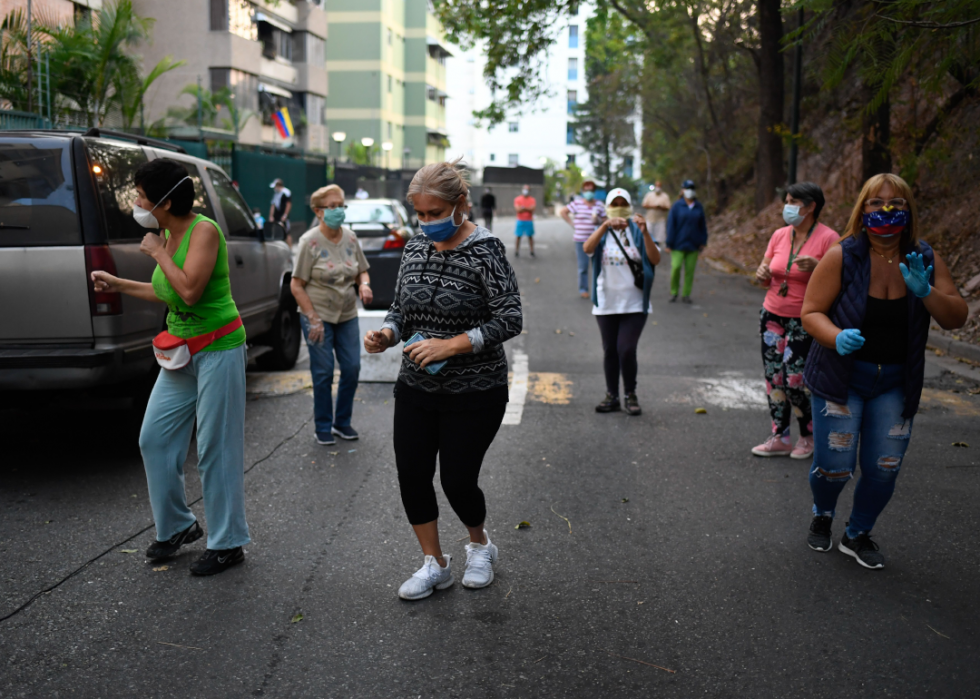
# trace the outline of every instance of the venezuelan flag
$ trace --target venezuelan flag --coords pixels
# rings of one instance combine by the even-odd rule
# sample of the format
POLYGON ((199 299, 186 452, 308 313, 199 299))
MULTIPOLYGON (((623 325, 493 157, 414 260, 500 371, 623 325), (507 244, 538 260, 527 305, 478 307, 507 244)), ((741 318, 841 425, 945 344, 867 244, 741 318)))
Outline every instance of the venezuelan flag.
POLYGON ((294 131, 287 107, 283 107, 275 113, 274 116, 275 125, 279 134, 283 139, 287 139, 293 135, 294 131))

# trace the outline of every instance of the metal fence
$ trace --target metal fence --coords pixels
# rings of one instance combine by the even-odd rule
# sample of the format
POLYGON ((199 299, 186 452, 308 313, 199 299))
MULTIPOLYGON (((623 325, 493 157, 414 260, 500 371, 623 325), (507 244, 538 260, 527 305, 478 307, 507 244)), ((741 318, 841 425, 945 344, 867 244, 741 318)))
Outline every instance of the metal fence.
POLYGON ((48 119, 36 114, 26 112, 7 110, 0 110, 0 130, 39 129, 44 129, 51 128, 51 123, 48 119))

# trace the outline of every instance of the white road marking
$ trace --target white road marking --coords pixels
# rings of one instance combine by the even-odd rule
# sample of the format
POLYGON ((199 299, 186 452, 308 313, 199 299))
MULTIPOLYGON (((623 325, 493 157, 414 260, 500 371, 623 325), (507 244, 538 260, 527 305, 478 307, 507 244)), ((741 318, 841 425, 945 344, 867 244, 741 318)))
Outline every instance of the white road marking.
POLYGON ((529 370, 528 355, 522 351, 515 349, 513 353, 513 372, 509 395, 509 400, 503 420, 503 425, 520 425, 522 418, 523 410, 528 390, 528 378, 529 370))
POLYGON ((695 391, 704 402, 724 408, 731 409, 751 409, 766 408, 768 404, 766 399, 765 382, 760 379, 751 379, 728 377, 698 380, 699 386, 695 391))

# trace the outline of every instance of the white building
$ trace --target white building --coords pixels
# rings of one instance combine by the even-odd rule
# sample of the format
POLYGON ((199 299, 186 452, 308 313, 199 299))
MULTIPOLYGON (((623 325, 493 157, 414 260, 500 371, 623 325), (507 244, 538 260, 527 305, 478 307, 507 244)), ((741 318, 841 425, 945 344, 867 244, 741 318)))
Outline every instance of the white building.
MULTIPOLYGON (((581 146, 575 144, 572 129, 574 105, 587 101, 585 70, 585 43, 586 23, 593 13, 593 6, 583 3, 572 17, 562 18, 566 23, 543 61, 548 94, 536 103, 524 105, 522 114, 509 114, 503 123, 491 129, 476 123, 472 113, 489 105, 493 99, 483 72, 486 64, 482 44, 447 60, 447 128, 450 145, 446 157, 461 157, 480 175, 484 167, 518 165, 540 168, 550 159, 560 169, 573 162, 587 175, 593 174, 590 158, 581 146)), ((632 157, 633 176, 640 173, 639 122, 637 118, 637 149, 632 157)))

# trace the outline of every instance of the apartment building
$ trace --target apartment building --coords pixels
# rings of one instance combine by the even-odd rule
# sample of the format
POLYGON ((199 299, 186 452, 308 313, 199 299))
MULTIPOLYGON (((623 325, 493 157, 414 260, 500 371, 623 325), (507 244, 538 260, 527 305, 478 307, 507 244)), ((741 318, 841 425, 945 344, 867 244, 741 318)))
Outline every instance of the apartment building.
MULTIPOLYGON (((55 24, 63 26, 71 24, 81 15, 101 8, 104 0, 32 0, 32 11, 35 18, 49 20, 55 24)), ((0 0, 0 20, 15 9, 26 13, 27 7, 27 0, 0 0)))
POLYGON ((312 151, 327 152, 329 142, 326 121, 327 76, 326 67, 327 17, 321 0, 154 0, 132 0, 137 13, 155 20, 152 44, 142 47, 144 64, 151 66, 168 54, 186 61, 185 65, 163 75, 152 85, 145 102, 145 118, 147 123, 163 118, 171 105, 193 106, 194 98, 179 94, 185 86, 199 82, 204 88, 214 91, 227 87, 233 90, 236 106, 241 113, 255 115, 244 123, 238 133, 239 142, 250 144, 270 144, 283 147, 295 146, 312 151), (295 132, 284 140, 273 126, 273 113, 287 106, 295 132))
POLYGON ((440 25, 433 15, 428 0, 325 0, 331 39, 327 46, 327 63, 330 92, 326 113, 331 133, 344 136, 333 144, 335 156, 345 151, 351 143, 370 143, 373 164, 389 168, 414 168, 444 159, 447 144, 445 60, 450 54, 440 25))
MULTIPOLYGON (((589 154, 576 142, 573 128, 575 107, 589 99, 585 71, 585 24, 595 11, 590 3, 574 6, 572 16, 563 18, 563 25, 557 32, 556 41, 544 58, 545 78, 548 94, 532 104, 526 104, 520 112, 509 113, 502 124, 489 129, 473 117, 473 111, 485 108, 491 103, 493 96, 483 75, 486 64, 484 46, 479 45, 448 60, 447 68, 450 97, 447 113, 448 136, 452 146, 449 150, 450 157, 462 156, 477 173, 487 166, 523 166, 539 168, 550 162, 560 169, 574 163, 588 175, 593 175, 589 154)), ((638 177, 640 171, 639 124, 637 119, 637 149, 623 165, 626 172, 638 177)))

